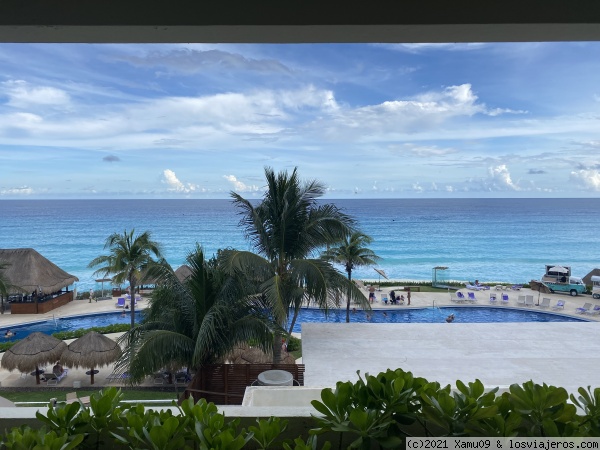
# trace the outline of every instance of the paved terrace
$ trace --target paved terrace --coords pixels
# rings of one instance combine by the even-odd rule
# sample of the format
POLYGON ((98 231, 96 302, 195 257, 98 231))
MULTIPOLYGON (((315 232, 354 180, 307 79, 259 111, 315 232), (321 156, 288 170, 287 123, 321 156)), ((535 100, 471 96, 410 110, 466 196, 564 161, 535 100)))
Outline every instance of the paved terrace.
MULTIPOLYGON (((596 355, 600 355, 600 329, 599 316, 577 314, 576 308, 586 303, 600 304, 588 295, 573 297, 557 294, 542 294, 539 298, 549 297, 553 306, 560 298, 567 303, 561 314, 586 318, 594 322, 590 324, 572 323, 458 324, 304 324, 303 362, 306 366, 306 384, 312 386, 333 386, 337 380, 356 379, 356 371, 375 373, 389 367, 400 367, 432 380, 451 383, 458 379, 469 381, 479 378, 483 381, 495 385, 506 385, 532 378, 537 382, 548 380, 561 385, 600 386, 598 369, 600 362, 596 355), (556 374, 555 378, 547 378, 547 374, 556 374), (335 369, 330 366, 335 360, 335 369)), ((115 311, 116 298, 89 303, 85 300, 76 300, 49 313, 34 315, 0 315, 0 328, 41 320, 115 311)), ((450 301, 450 293, 412 292, 410 306, 373 304, 374 309, 388 310, 414 308, 449 305, 461 307, 450 301)), ((45 383, 35 385, 35 377, 0 369, 0 382, 2 387, 47 388, 45 383)), ((74 382, 80 382, 82 387, 90 387, 90 377, 84 373, 89 369, 69 369, 68 375, 57 386, 72 387, 74 382)), ((498 305, 499 308, 523 308, 516 305, 518 295, 533 295, 536 304, 539 294, 526 288, 519 291, 508 291, 510 298, 509 306, 498 305)), ((121 384, 107 378, 112 372, 111 366, 100 368, 93 387, 121 384)), ((489 305, 489 290, 475 292, 479 305, 489 305)), ((377 298, 393 289, 399 292, 399 287, 377 291, 377 298)), ((146 299, 138 303, 137 310, 145 307, 146 299)), ((153 379, 148 378, 144 385, 154 385, 153 379)), ((534 305, 533 310, 541 309, 534 305)), ((119 335, 108 335, 113 338, 119 335)))

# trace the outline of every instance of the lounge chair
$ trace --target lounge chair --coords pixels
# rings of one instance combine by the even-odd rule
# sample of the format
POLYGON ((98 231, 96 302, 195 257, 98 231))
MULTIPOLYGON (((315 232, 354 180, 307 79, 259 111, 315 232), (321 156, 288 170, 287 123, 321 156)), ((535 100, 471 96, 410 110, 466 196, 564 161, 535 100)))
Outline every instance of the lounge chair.
POLYGON ((585 311, 584 314, 595 315, 596 315, 600 314, 600 305, 595 305, 594 308, 588 311, 585 311))
POLYGON ((496 304, 495 303, 497 302, 497 298, 495 293, 490 293, 490 297, 489 299, 490 303, 496 304))
POLYGON ((518 296, 517 305, 520 306, 525 306, 526 298, 526 296, 524 295, 520 295, 518 296))
POLYGON ((520 290, 522 287, 522 285, 518 284, 514 284, 516 285, 512 285, 511 288, 513 290, 520 290))
POLYGON ((503 293, 502 296, 501 301, 502 299, 502 304, 509 304, 509 297, 507 293, 503 293))
POLYGON ((554 310, 563 310, 565 305, 565 301, 561 300, 558 300, 556 305, 553 307, 551 308, 554 310))
POLYGON ((496 285, 495 288, 495 290, 502 290, 503 288, 503 286, 501 285, 496 285))
POLYGON ((66 404, 70 404, 79 401, 82 405, 87 406, 90 404, 90 396, 78 397, 76 392, 71 392, 66 394, 66 404))
POLYGON ((62 373, 58 375, 54 373, 44 373, 44 375, 43 375, 46 380, 48 386, 53 385, 58 385, 58 384, 62 379, 66 377, 68 373, 68 369, 64 369, 62 373))
POLYGON ((541 307, 539 308, 549 308, 550 306, 550 298, 543 298, 542 301, 539 306, 541 307))
POLYGON ((534 302, 533 295, 526 295, 525 300, 525 306, 534 306, 534 302))
POLYGON ((576 308, 576 312, 581 314, 586 313, 588 313, 592 307, 592 304, 590 303, 586 303, 582 306, 584 307, 580 307, 576 308))
POLYGON ((457 291, 456 295, 459 302, 463 302, 467 300, 467 299, 462 292, 458 291, 457 291))
POLYGON ((477 300, 474 292, 469 292, 468 294, 468 298, 467 300, 472 303, 478 302, 477 301, 477 300))
POLYGON ((118 308, 124 308, 125 306, 125 298, 123 297, 119 297, 116 304, 114 305, 118 308))
POLYGON ((455 303, 463 303, 464 301, 464 296, 460 297, 459 298, 458 293, 451 292, 450 295, 450 300, 455 303))

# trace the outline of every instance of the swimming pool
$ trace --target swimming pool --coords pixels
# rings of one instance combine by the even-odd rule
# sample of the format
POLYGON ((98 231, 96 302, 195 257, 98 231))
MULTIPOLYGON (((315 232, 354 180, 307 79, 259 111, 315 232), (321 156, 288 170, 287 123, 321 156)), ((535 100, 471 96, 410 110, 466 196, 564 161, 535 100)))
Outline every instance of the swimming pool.
MULTIPOLYGON (((428 308, 395 310, 375 310, 370 312, 358 311, 351 313, 350 322, 367 323, 445 323, 445 318, 451 314, 455 315, 454 323, 483 323, 516 322, 587 322, 587 320, 553 313, 509 308, 505 307, 432 307, 428 308)), ((324 318, 323 312, 316 309, 303 309, 300 313, 293 331, 301 333, 301 322, 312 323, 340 323, 345 322, 346 312, 336 310, 330 312, 327 319, 324 318)))
MULTIPOLYGON (((438 307, 430 308, 394 310, 378 310, 367 313, 361 310, 351 314, 351 322, 368 323, 444 323, 446 317, 451 314, 455 315, 454 323, 532 322, 586 322, 587 320, 553 313, 502 307, 438 307)), ((0 340, 8 328, 18 333, 11 340, 22 339, 32 332, 39 331, 47 334, 96 326, 104 326, 119 323, 130 323, 130 315, 123 317, 120 312, 87 315, 78 317, 66 318, 0 328, 0 340)), ((293 331, 301 332, 301 322, 312 323, 345 323, 345 310, 333 310, 326 319, 322 311, 310 308, 301 310, 293 331)), ((142 311, 136 311, 136 322, 142 318, 142 311)))
MULTIPOLYGON (((101 313, 75 317, 60 318, 55 320, 51 319, 45 321, 0 328, 0 339, 11 340, 21 339, 34 332, 41 332, 47 334, 51 334, 62 331, 68 331, 80 329, 85 329, 93 327, 100 327, 120 323, 130 324, 131 319, 129 311, 123 318, 121 312, 112 312, 110 313, 101 313), (4 333, 9 329, 17 334, 9 339, 4 339, 4 333)), ((137 323, 141 318, 142 310, 135 312, 137 323)))

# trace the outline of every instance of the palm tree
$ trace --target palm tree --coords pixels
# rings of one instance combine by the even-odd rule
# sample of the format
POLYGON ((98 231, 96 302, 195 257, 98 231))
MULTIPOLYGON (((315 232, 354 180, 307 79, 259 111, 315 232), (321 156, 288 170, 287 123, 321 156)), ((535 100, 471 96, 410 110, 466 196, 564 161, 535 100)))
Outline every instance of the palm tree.
POLYGON ((11 286, 9 282, 4 275, 3 271, 9 265, 6 263, 0 263, 0 303, 1 301, 0 308, 0 313, 4 315, 4 297, 8 298, 9 292, 11 286))
MULTIPOLYGON (((234 203, 242 216, 240 223, 257 253, 233 250, 224 252, 220 262, 228 274, 243 273, 250 279, 259 282, 259 290, 271 310, 274 320, 284 329, 288 324, 290 308, 294 310, 289 332, 293 329, 298 312, 304 301, 315 301, 326 313, 330 304, 335 304, 342 293, 350 292, 356 299, 362 298, 368 304, 361 292, 355 287, 327 261, 319 258, 310 258, 327 246, 341 242, 345 236, 353 230, 354 220, 331 204, 320 204, 316 201, 325 193, 325 186, 315 180, 302 183, 299 179, 295 168, 291 174, 283 171, 276 175, 271 168, 265 168, 267 187, 262 201, 256 206, 236 193, 231 193, 234 203)), ((281 335, 276 332, 273 344, 274 362, 279 362, 281 357, 281 335)))
POLYGON ((124 231, 123 234, 115 233, 111 234, 106 240, 104 248, 110 250, 110 254, 100 256, 94 259, 87 266, 91 268, 101 266, 93 273, 104 276, 113 275, 113 282, 120 284, 125 281, 129 282, 132 299, 131 304, 131 327, 135 327, 135 289, 137 285, 141 281, 141 271, 146 269, 156 262, 151 255, 154 255, 157 259, 162 257, 159 244, 151 239, 151 235, 149 231, 143 233, 135 236, 133 228, 130 232, 124 231))
POLYGON ((154 266, 152 273, 159 283, 152 295, 142 323, 121 337, 121 342, 126 344, 126 348, 116 367, 117 372, 128 372, 130 382, 137 382, 164 367, 184 367, 196 371, 197 375, 192 384, 199 380, 199 369, 202 365, 215 363, 231 352, 235 345, 250 341, 264 350, 270 350, 272 339, 271 325, 264 313, 265 305, 260 302, 260 297, 247 295, 246 282, 226 276, 217 266, 216 257, 206 262, 202 249, 198 245, 186 258, 192 274, 182 282, 177 277, 170 266, 165 263, 154 266))
MULTIPOLYGON (((340 246, 331 248, 325 251, 322 256, 326 260, 344 265, 346 273, 348 274, 348 281, 352 282, 352 271, 355 267, 375 264, 380 258, 370 249, 365 246, 373 242, 371 237, 359 231, 356 231, 345 238, 344 242, 340 246)), ((348 291, 346 309, 346 322, 350 323, 350 293, 348 291)))

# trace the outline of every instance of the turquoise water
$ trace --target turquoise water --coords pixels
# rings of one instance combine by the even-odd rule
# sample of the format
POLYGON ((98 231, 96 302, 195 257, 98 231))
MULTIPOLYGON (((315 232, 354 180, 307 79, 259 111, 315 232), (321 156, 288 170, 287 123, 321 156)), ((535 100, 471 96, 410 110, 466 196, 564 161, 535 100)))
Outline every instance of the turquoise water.
MULTIPOLYGON (((431 280, 432 268, 439 265, 450 267, 441 275, 451 279, 522 283, 541 277, 545 264, 571 265, 574 276, 583 276, 598 265, 597 250, 600 246, 600 199, 371 199, 367 200, 330 200, 356 219, 364 232, 373 237, 372 249, 382 258, 378 266, 393 279, 410 279, 431 280)), ((238 226, 239 217, 230 200, 83 200, 21 201, 1 200, 0 205, 0 248, 31 247, 80 280, 76 286, 79 291, 101 287, 94 280, 93 270, 87 268, 88 263, 103 252, 104 240, 112 233, 134 228, 139 232, 150 230, 155 239, 163 244, 165 257, 175 268, 184 263, 186 254, 199 242, 210 256, 223 247, 251 250, 238 226)), ((379 279, 372 267, 354 269, 354 278, 379 279)))
MULTIPOLYGON (((351 315, 351 322, 366 323, 443 323, 449 314, 455 314, 455 323, 530 322, 582 322, 586 320, 555 314, 524 310, 516 310, 504 307, 500 308, 480 307, 443 307, 439 308, 408 309, 400 311, 387 310, 385 316, 381 310, 368 313, 359 310, 351 315)), ((9 328, 17 333, 13 339, 21 339, 33 332, 38 331, 49 334, 59 331, 73 330, 95 326, 104 326, 116 323, 130 323, 130 316, 122 317, 121 312, 96 314, 72 318, 64 318, 9 328)), ((314 309, 302 309, 299 314, 298 319, 293 331, 301 332, 302 323, 336 323, 345 322, 345 311, 331 311, 326 319, 322 311, 314 309)), ((0 338, 6 332, 7 328, 0 328, 0 338)), ((142 312, 138 310, 136 320, 140 320, 142 312)))

